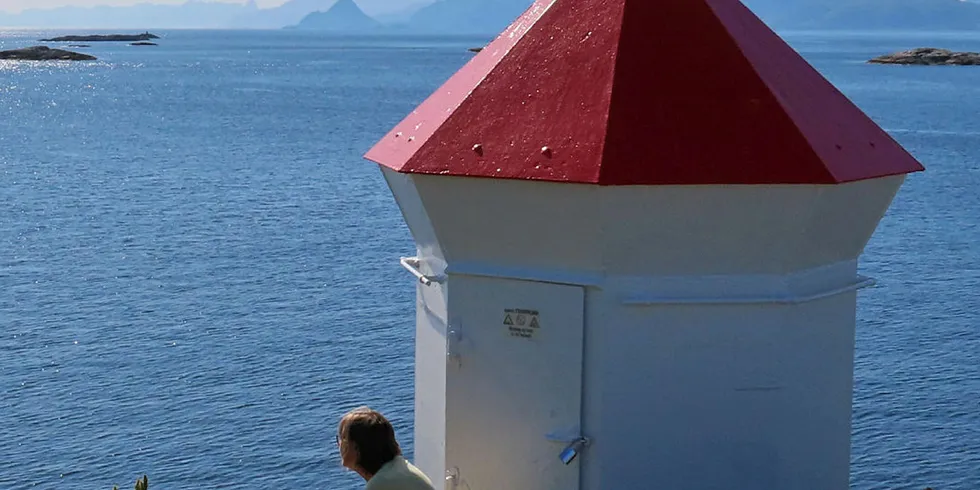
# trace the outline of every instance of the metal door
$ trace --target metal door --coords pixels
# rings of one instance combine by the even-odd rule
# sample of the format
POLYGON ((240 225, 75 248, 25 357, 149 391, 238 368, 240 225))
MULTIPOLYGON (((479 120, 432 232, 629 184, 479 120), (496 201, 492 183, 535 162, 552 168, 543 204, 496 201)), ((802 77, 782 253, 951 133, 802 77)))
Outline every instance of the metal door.
POLYGON ((578 459, 566 464, 558 457, 569 443, 579 437, 581 418, 584 290, 580 287, 514 280, 463 276, 450 278, 448 284, 449 316, 450 322, 447 343, 449 357, 446 375, 446 446, 447 490, 574 490, 579 488, 578 459))

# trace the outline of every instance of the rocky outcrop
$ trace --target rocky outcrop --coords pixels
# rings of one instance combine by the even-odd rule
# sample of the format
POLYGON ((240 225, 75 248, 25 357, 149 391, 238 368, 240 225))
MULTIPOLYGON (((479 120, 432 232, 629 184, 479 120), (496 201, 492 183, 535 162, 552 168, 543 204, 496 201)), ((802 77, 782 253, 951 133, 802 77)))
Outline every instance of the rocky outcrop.
POLYGON ((141 41, 143 42, 138 42, 130 43, 131 46, 155 46, 159 45, 157 43, 149 42, 141 41))
POLYGON ((85 54, 64 50, 56 49, 52 49, 45 46, 35 46, 27 48, 3 51, 0 51, 0 60, 50 61, 55 60, 80 61, 89 61, 96 60, 96 57, 85 54))
POLYGON ((880 64, 925 65, 980 65, 980 53, 974 52, 955 52, 950 50, 934 48, 917 48, 911 50, 903 51, 877 57, 869 60, 869 63, 880 64))
POLYGON ((40 42, 131 42, 148 41, 154 39, 159 39, 159 36, 147 32, 137 35, 124 35, 120 34, 106 35, 81 35, 83 36, 74 35, 58 37, 47 39, 41 39, 40 42))

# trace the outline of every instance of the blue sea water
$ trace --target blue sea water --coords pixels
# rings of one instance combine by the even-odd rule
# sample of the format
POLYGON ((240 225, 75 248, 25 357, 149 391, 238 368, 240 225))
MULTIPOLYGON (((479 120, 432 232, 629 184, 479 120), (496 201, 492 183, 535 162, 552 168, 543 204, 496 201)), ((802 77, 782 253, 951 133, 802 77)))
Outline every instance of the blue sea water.
MULTIPOLYGON (((0 62, 0 488, 107 489, 149 473, 153 488, 359 488, 358 478, 340 469, 332 438, 337 417, 351 407, 367 403, 389 413, 409 454, 412 446, 414 282, 396 263, 415 248, 377 168, 360 159, 364 151, 473 55, 465 50, 486 39, 444 38, 336 38, 310 33, 170 31, 156 48, 96 44, 82 50, 100 56, 95 64, 0 62)), ((980 51, 980 34, 785 33, 788 40, 845 93, 926 164, 928 171, 910 177, 863 256, 862 273, 879 278, 880 286, 860 293, 852 468, 853 489, 980 489, 980 117, 980 68, 871 66, 864 59, 898 49, 929 45, 980 51)), ((27 46, 50 32, 0 31, 0 49, 27 46)))

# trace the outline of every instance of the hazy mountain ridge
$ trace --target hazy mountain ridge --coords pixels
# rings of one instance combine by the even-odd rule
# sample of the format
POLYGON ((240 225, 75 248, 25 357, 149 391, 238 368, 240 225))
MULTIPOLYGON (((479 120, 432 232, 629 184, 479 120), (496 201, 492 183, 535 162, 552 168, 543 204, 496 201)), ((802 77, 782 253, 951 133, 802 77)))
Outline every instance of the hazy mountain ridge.
POLYGON ((418 10, 410 19, 409 26, 412 30, 429 33, 452 34, 470 33, 479 34, 493 34, 498 33, 508 26, 534 2, 527 0, 439 0, 418 10))
POLYGON ((144 27, 211 28, 221 26, 230 22, 237 17, 258 10, 253 2, 247 5, 193 0, 181 5, 164 5, 147 3, 128 7, 99 6, 95 7, 63 7, 52 9, 27 9, 18 14, 0 13, 0 26, 9 27, 76 28, 137 28, 144 27))
MULTIPOLYGON (((154 4, 149 2, 130 6, 66 7, 43 9, 28 9, 16 14, 0 11, 0 26, 5 27, 116 29, 163 28, 217 28, 276 29, 297 24, 310 13, 328 11, 338 0, 290 0, 279 7, 259 8, 253 0, 239 4, 202 0, 191 0, 183 4, 171 5, 154 4)), ((381 16, 407 17, 403 8, 392 7, 389 0, 358 0, 357 4, 366 11, 374 12, 381 16)), ((418 9, 420 1, 426 3, 430 0, 420 0, 409 6, 418 9)))
POLYGON ((851 0, 847 1, 821 0, 797 0, 793 2, 782 0, 747 0, 746 4, 761 18, 774 28, 797 29, 914 30, 972 30, 980 28, 980 4, 958 0, 851 0))
POLYGON ((367 32, 376 31, 383 27, 381 23, 364 13, 353 0, 337 0, 335 4, 326 11, 318 11, 308 14, 296 25, 289 28, 307 30, 320 30, 334 32, 367 32))
POLYGON ((417 0, 412 3, 397 10, 371 16, 383 24, 388 25, 406 25, 410 22, 412 17, 421 9, 431 4, 431 0, 417 0))
MULTIPOLYGON (((30 9, 17 14, 0 13, 0 27, 76 28, 262 28, 273 29, 297 25, 312 13, 329 11, 337 0, 291 0, 279 7, 259 9, 253 0, 242 5, 198 0, 192 0, 182 5, 158 5, 146 3, 128 7, 65 7, 54 9, 30 9)), ((950 0, 747 0, 746 4, 775 29, 841 29, 864 30, 889 29, 928 30, 980 30, 980 3, 950 0)), ((495 34, 505 28, 531 4, 531 0, 416 0, 407 6, 395 7, 387 0, 356 0, 357 7, 387 25, 401 25, 393 31, 433 34, 495 34)), ((321 23, 323 29, 334 30, 332 19, 317 15, 305 23, 310 29, 321 23)), ((376 30, 375 24, 359 19, 358 27, 345 30, 355 33, 359 28, 376 30)))
POLYGON ((276 29, 297 24, 307 15, 313 12, 329 10, 337 0, 291 0, 278 7, 259 10, 247 13, 234 19, 224 27, 243 28, 276 29))
MULTIPOLYGON (((750 9, 775 29, 908 30, 972 30, 980 28, 980 3, 957 0, 743 0, 750 9)), ((531 2, 527 0, 439 0, 417 12, 411 22, 413 28, 429 32, 454 33, 466 28, 467 32, 482 33, 498 32, 519 15, 531 2)))

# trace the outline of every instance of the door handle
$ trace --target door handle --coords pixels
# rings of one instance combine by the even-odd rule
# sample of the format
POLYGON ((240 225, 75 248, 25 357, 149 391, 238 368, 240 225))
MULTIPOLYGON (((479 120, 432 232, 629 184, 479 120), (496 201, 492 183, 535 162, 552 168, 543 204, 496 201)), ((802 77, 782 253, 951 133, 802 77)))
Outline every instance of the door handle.
POLYGON ((568 465, 575 460, 578 455, 590 442, 588 438, 580 437, 569 444, 560 452, 559 457, 563 464, 568 465))
POLYGON ((577 457, 585 448, 591 444, 591 440, 587 437, 579 435, 570 436, 566 434, 551 433, 547 435, 547 439, 552 442, 567 444, 558 455, 563 464, 568 465, 577 458, 577 457))

